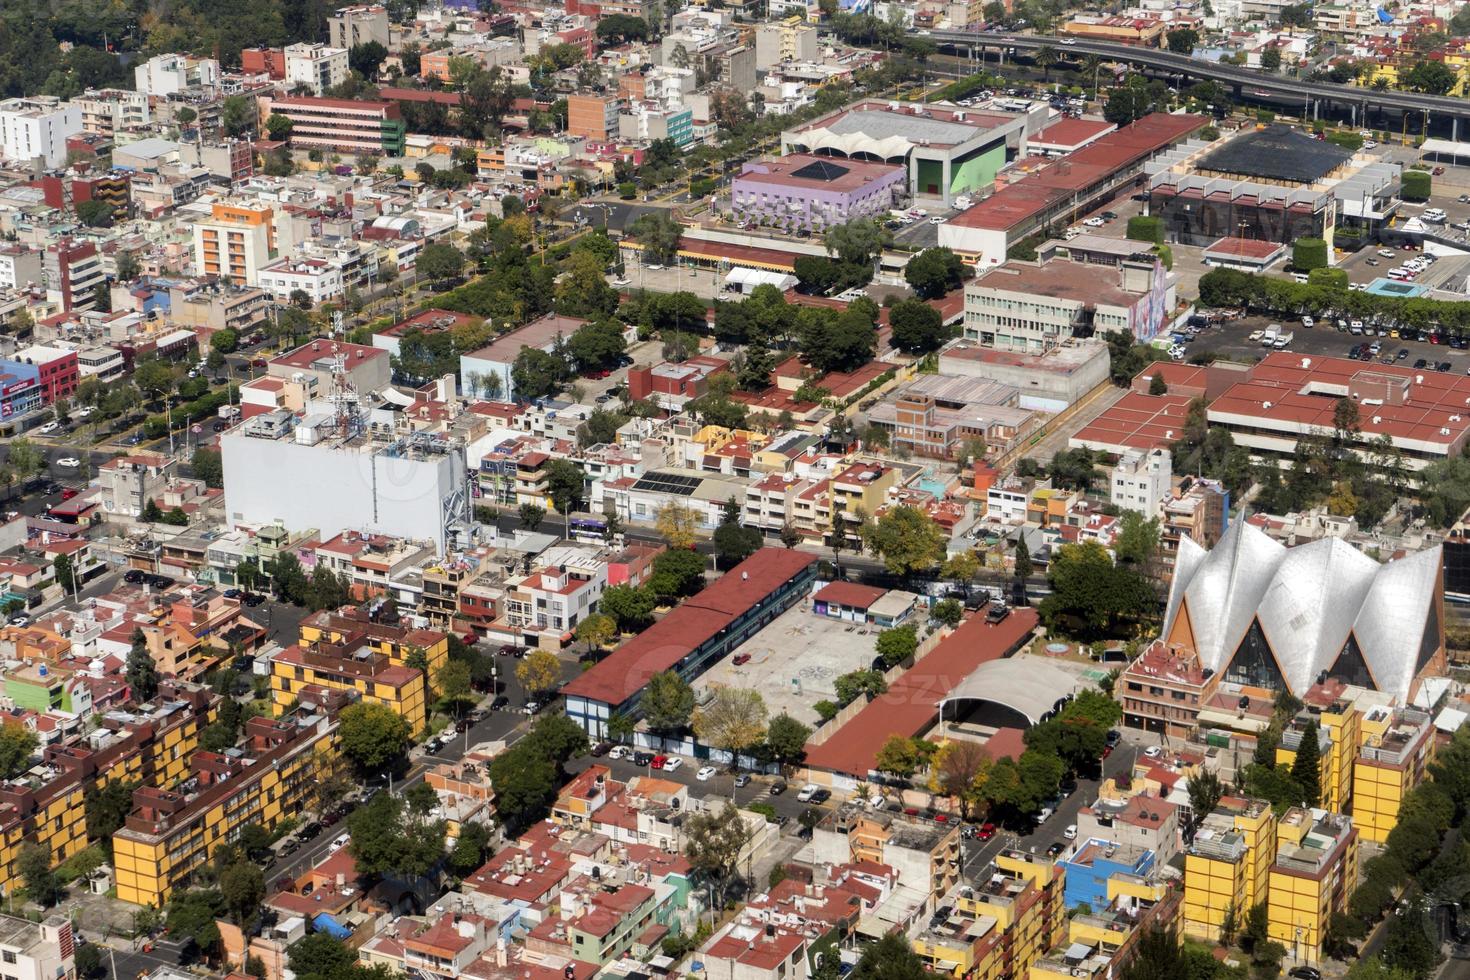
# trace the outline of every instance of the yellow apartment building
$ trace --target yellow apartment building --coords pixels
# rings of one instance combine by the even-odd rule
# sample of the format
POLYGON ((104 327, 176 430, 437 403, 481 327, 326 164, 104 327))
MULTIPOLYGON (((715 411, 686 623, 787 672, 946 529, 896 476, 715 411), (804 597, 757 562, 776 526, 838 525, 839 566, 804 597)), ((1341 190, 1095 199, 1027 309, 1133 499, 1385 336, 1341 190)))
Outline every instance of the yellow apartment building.
POLYGON ((218 698, 202 688, 165 681, 156 704, 138 710, 143 720, 116 726, 112 737, 97 749, 84 745, 51 746, 43 752, 43 764, 55 771, 46 781, 15 780, 0 787, 0 892, 8 893, 18 886, 17 859, 21 850, 32 842, 50 847, 54 867, 88 847, 84 800, 89 789, 125 780, 155 786, 177 785, 188 772, 188 761, 197 747, 199 731, 213 719, 218 698))
POLYGON ((1358 743, 1358 712, 1347 702, 1339 701, 1315 719, 1308 713, 1300 713, 1283 732, 1276 753, 1276 766, 1289 768, 1293 763, 1306 725, 1311 719, 1318 722, 1319 769, 1322 798, 1314 804, 1331 812, 1342 812, 1348 807, 1352 794, 1353 762, 1357 755, 1358 743))
POLYGON ((311 700, 314 692, 353 691, 364 701, 386 705, 406 720, 416 735, 425 731, 428 722, 426 681, 423 671, 393 663, 387 656, 361 649, 352 654, 338 652, 339 648, 325 646, 311 649, 294 646, 277 653, 272 661, 271 683, 274 715, 281 717, 299 700, 311 700))
POLYGON ((285 816, 293 816, 306 806, 313 788, 317 747, 330 748, 335 739, 336 722, 320 716, 310 726, 291 720, 250 719, 245 728, 247 760, 208 752, 196 752, 191 762, 198 785, 187 793, 146 786, 134 792, 134 809, 112 839, 118 898, 135 904, 161 907, 176 888, 183 887, 221 844, 234 840, 248 823, 272 830, 285 816))
POLYGON ((1049 949, 1056 945, 1065 934, 1064 869, 1044 857, 1008 848, 997 855, 993 864, 976 878, 971 896, 961 894, 955 909, 976 916, 987 916, 996 920, 1001 951, 1000 967, 1006 976, 1021 976, 1049 949))
POLYGON ((1179 906, 1179 893, 1160 880, 1124 874, 1110 876, 1108 884, 1109 907, 1095 913, 1074 915, 1068 922, 1066 940, 1029 967, 1028 980, 1099 980, 1119 976, 1133 954, 1138 938, 1156 923, 1167 924, 1173 921, 1179 906))
POLYGON ((1268 890, 1268 933, 1271 939, 1282 943, 1294 959, 1311 963, 1319 962, 1327 924, 1333 912, 1346 910, 1348 900, 1358 878, 1358 833, 1347 816, 1328 813, 1318 820, 1310 810, 1294 806, 1277 823, 1278 852, 1270 871, 1268 890))
POLYGON ((408 661, 418 653, 422 654, 431 677, 448 661, 448 634, 437 630, 413 629, 373 621, 367 614, 355 610, 350 612, 321 612, 306 618, 299 627, 301 646, 310 648, 323 647, 355 648, 361 644, 386 657, 395 666, 411 666, 408 661))
POLYGON ((1184 930, 1187 936, 1217 942, 1227 918, 1233 916, 1237 924, 1242 923, 1249 908, 1266 900, 1270 868, 1276 856, 1275 816, 1270 806, 1263 801, 1224 797, 1215 811, 1204 818, 1185 857, 1184 930))
POLYGON ((1364 838, 1382 844, 1398 820, 1399 810, 1404 796, 1423 781, 1428 764, 1432 761, 1434 752, 1434 730, 1430 716, 1422 711, 1377 706, 1367 711, 1362 718, 1362 744, 1354 764, 1353 822, 1364 838))

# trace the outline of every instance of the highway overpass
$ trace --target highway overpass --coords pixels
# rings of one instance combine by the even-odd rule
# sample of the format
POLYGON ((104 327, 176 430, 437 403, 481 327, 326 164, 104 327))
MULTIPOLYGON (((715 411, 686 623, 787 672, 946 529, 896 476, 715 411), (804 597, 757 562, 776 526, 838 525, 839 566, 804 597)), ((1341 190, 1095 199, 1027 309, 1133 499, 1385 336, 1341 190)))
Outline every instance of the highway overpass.
POLYGON ((1470 123, 1470 100, 1458 98, 1306 81, 1224 63, 1207 61, 1163 50, 1080 38, 1063 43, 1063 38, 998 32, 932 31, 926 35, 942 49, 983 51, 991 50, 1028 52, 1048 45, 1064 56, 1080 58, 1088 54, 1195 81, 1213 80, 1234 89, 1238 97, 1246 90, 1297 102, 1306 114, 1315 115, 1334 106, 1348 110, 1354 125, 1366 125, 1370 110, 1417 115, 1447 131, 1449 138, 1458 140, 1462 120, 1470 123))

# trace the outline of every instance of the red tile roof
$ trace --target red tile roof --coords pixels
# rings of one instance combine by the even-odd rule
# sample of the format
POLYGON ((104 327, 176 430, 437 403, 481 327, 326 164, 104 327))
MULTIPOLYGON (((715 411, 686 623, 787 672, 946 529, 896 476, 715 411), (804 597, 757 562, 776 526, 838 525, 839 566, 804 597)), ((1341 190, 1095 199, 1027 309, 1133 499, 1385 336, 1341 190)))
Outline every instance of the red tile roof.
POLYGON ((1130 390, 1115 404, 1071 437, 1074 443, 1108 448, 1115 451, 1125 448, 1144 451, 1168 446, 1181 437, 1191 398, 1183 395, 1150 395, 1130 390))
POLYGON ((984 615, 973 615, 931 652, 916 662, 915 666, 898 678, 886 693, 871 702, 826 741, 808 750, 807 765, 864 779, 875 764, 877 753, 889 736, 896 734, 909 738, 919 734, 936 720, 939 701, 984 663, 1004 658, 1017 648, 1037 625, 1038 618, 1034 609, 1017 608, 999 624, 986 623, 984 615))
POLYGON ((697 595, 690 599, 587 671, 577 676, 562 689, 565 695, 583 697, 615 705, 623 703, 644 687, 652 676, 669 669, 818 559, 814 555, 782 548, 763 548, 697 595))
POLYGON ((822 588, 813 597, 814 601, 840 605, 856 609, 866 609, 887 593, 884 589, 842 581, 835 581, 822 588))

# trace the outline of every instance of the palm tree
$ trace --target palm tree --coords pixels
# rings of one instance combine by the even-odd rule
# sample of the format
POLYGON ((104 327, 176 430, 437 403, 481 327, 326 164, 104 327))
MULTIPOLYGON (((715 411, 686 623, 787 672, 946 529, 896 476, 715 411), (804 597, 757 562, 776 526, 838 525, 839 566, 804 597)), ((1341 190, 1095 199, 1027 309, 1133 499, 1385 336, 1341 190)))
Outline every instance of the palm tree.
POLYGON ((1387 89, 1390 84, 1388 77, 1383 75, 1378 75, 1373 79, 1372 86, 1375 91, 1381 92, 1387 89))
POLYGON ((1099 87, 1099 82, 1100 70, 1104 62, 1100 56, 1094 55, 1086 55, 1082 62, 1083 71, 1091 74, 1094 80, 1093 87, 1094 97, 1096 97, 1099 87))
POLYGON ((1043 69, 1044 80, 1049 81, 1049 72, 1051 67, 1056 64, 1059 59, 1057 51, 1052 47, 1048 45, 1037 49, 1034 55, 1034 64, 1043 69))

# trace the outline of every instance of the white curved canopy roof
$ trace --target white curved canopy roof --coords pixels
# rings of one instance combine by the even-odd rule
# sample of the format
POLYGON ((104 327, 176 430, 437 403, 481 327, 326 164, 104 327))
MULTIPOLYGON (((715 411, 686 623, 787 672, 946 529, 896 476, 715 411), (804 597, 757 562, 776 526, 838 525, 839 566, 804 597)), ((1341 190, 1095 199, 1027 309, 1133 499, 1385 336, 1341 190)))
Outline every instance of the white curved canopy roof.
POLYGON ((956 700, 982 700, 1004 705, 1023 715, 1033 724, 1061 698, 1082 688, 1083 684, 1076 676, 1035 657, 1013 657, 988 662, 978 667, 941 701, 941 705, 956 700))
POLYGON ((1437 546, 1384 565, 1336 538, 1327 538, 1288 549, 1251 524, 1237 520, 1209 553, 1185 537, 1181 542, 1162 635, 1169 638, 1182 612, 1186 614, 1202 666, 1220 673, 1227 668, 1253 622, 1257 619, 1290 691, 1302 695, 1322 672, 1332 670, 1350 637, 1354 636, 1378 690, 1408 700, 1433 605, 1438 603, 1441 549, 1437 546))
POLYGON ((814 152, 820 150, 837 151, 850 158, 862 152, 888 160, 904 157, 914 145, 906 138, 895 135, 875 139, 861 132, 837 133, 825 128, 818 128, 801 133, 794 142, 804 143, 809 151, 814 152))

